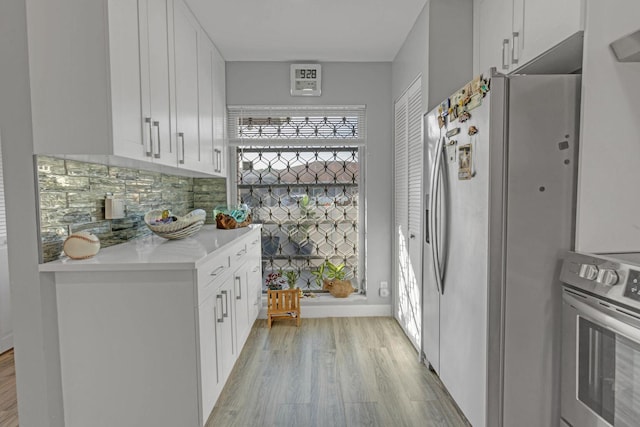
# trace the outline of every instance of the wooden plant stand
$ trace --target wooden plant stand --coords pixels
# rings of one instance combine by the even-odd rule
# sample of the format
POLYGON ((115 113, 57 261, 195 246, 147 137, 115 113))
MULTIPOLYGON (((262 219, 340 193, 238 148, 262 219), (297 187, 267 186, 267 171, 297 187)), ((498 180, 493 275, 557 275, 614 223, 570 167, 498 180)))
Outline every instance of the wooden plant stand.
POLYGON ((300 300, 299 289, 288 289, 286 290, 268 290, 267 295, 267 315, 268 327, 271 328, 271 323, 274 318, 282 317, 294 319, 296 320, 296 326, 300 325, 301 314, 300 309, 300 300))

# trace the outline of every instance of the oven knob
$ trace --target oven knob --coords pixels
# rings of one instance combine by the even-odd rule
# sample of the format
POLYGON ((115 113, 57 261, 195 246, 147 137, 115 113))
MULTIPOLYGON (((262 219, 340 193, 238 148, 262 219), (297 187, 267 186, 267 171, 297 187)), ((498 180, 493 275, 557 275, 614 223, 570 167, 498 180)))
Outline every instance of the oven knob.
POLYGON ((582 264, 580 267, 579 274, 578 272, 579 277, 583 278, 587 280, 593 280, 597 278, 598 276, 598 268, 596 265, 590 264, 582 264))
POLYGON ((598 272, 598 274, 596 279, 596 283, 597 282, 606 286, 611 286, 615 285, 618 281, 618 275, 616 271, 611 269, 603 269, 598 272))

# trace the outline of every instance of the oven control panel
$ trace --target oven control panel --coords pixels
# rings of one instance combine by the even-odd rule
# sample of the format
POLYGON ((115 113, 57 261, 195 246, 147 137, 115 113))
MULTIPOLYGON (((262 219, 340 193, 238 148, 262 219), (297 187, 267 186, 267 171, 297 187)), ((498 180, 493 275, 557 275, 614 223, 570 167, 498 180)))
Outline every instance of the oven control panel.
POLYGON ((640 312, 640 252, 637 259, 619 258, 611 255, 589 254, 574 252, 568 252, 563 259, 560 280, 567 285, 576 289, 586 291, 592 295, 621 303, 640 312))
POLYGON ((629 269, 628 277, 624 294, 625 297, 633 299, 640 302, 640 271, 629 269))

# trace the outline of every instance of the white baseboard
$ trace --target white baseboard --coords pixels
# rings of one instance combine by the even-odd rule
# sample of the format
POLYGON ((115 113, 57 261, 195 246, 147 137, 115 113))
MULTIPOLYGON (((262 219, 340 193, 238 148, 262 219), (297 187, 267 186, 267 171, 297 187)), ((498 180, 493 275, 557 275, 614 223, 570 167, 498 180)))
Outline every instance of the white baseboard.
MULTIPOLYGON (((391 305, 350 305, 341 304, 337 305, 301 305, 301 318, 317 318, 340 317, 390 317, 392 314, 391 305)), ((266 319, 266 307, 262 307, 258 318, 266 319)))
POLYGON ((2 353, 12 348, 13 348, 13 335, 14 334, 10 333, 0 339, 0 353, 2 353))

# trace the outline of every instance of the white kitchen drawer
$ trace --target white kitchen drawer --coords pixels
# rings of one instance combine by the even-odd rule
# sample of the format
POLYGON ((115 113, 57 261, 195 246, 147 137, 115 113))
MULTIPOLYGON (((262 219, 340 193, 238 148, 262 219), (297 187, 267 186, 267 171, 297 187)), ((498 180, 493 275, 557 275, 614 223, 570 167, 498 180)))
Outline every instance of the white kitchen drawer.
POLYGON ((197 269, 198 297, 198 301, 202 301, 215 290, 217 281, 222 278, 231 271, 231 265, 229 251, 224 251, 223 253, 215 255, 205 262, 202 266, 197 269))

